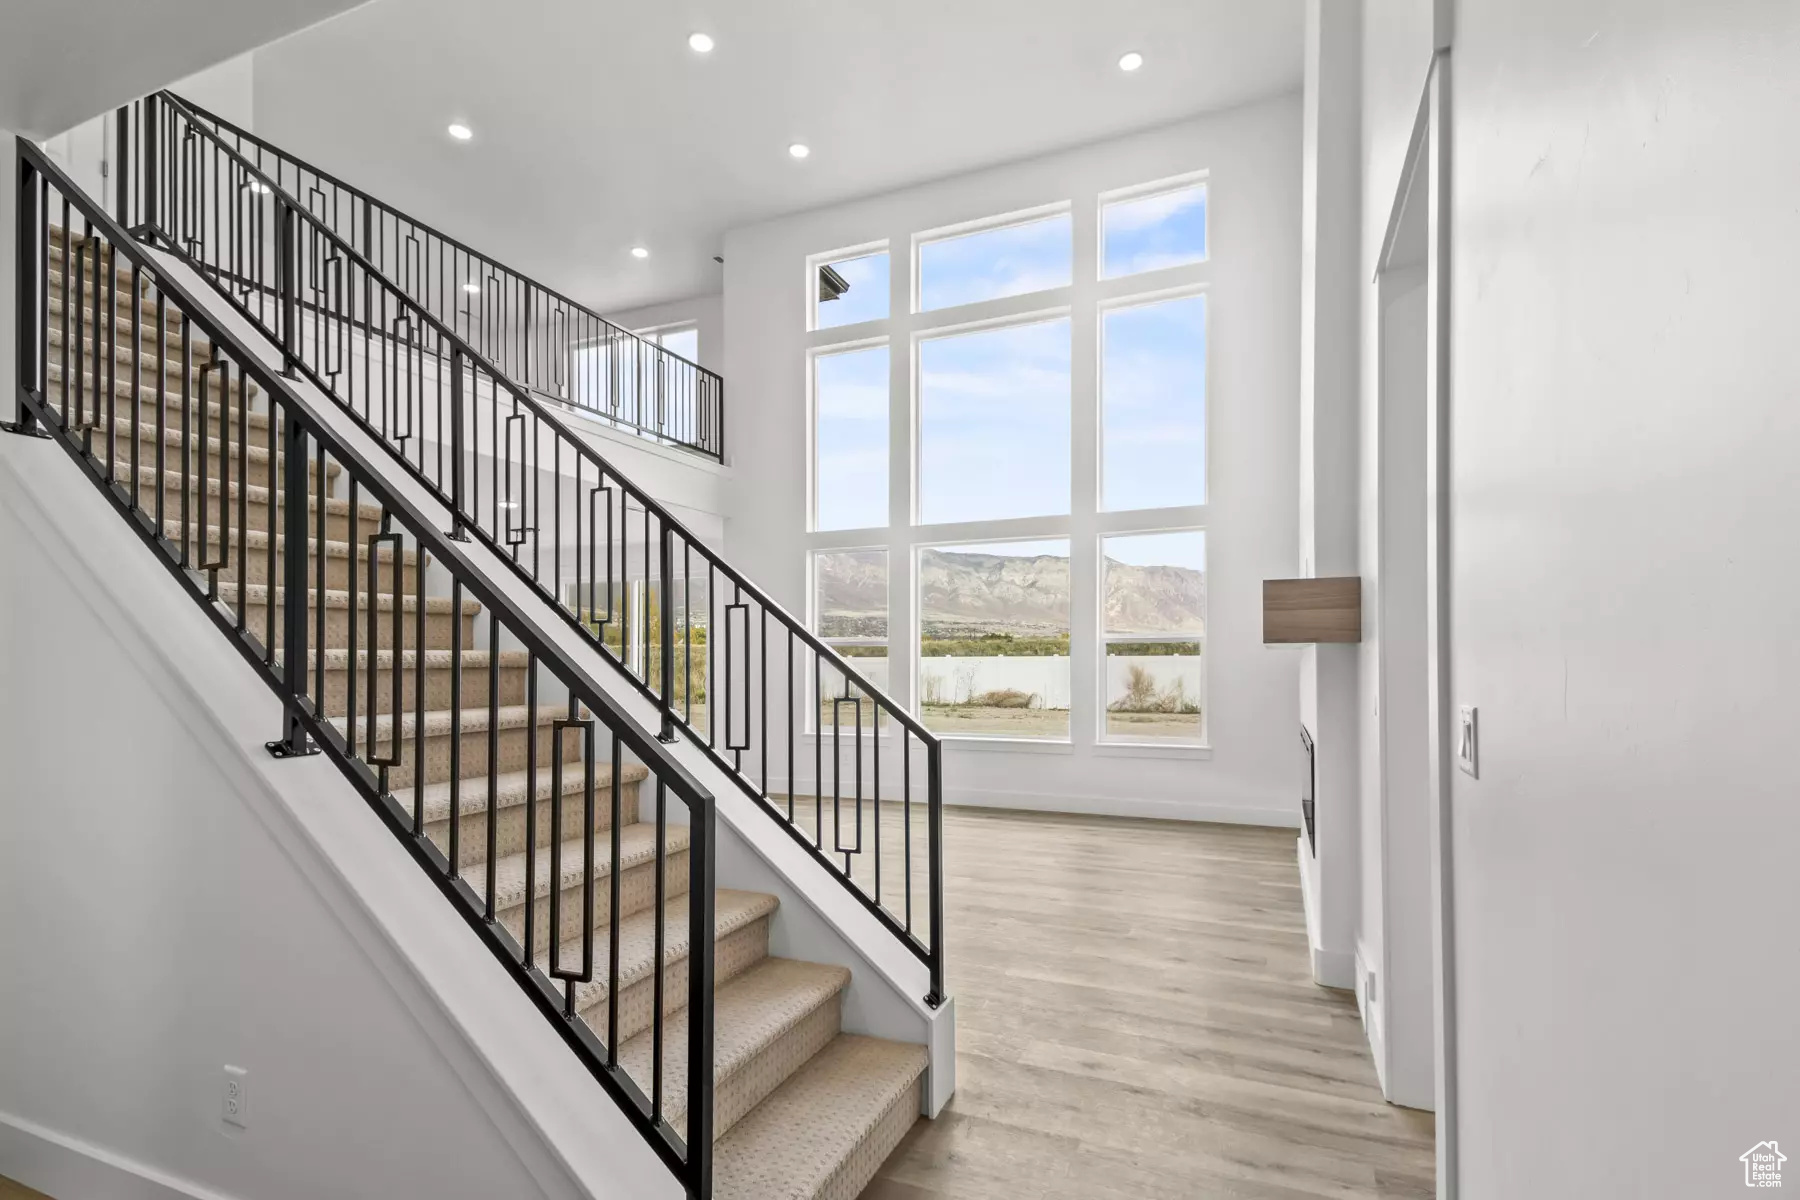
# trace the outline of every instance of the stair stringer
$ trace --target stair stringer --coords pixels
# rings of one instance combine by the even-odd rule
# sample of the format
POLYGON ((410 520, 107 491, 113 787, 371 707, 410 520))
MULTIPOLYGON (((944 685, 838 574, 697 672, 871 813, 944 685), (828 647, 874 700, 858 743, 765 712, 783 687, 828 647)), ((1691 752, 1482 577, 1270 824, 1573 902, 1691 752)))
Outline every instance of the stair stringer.
MULTIPOLYGON (((676 758, 717 800, 716 876, 719 886, 774 894, 781 903, 771 926, 771 954, 842 966, 852 971, 843 1006, 844 1031, 925 1046, 929 1062, 922 1102, 923 1115, 935 1117, 955 1091, 955 1008, 953 996, 934 1009, 925 1003, 930 981, 927 966, 909 952, 822 866, 814 860, 698 747, 679 737, 670 748, 676 758)), ((327 393, 300 375, 289 382, 331 426, 333 433, 375 465, 393 464, 384 482, 447 530, 452 524, 447 508, 395 461, 390 450, 356 423, 327 393)), ((477 539, 460 547, 495 589, 535 620, 547 638, 577 662, 595 661, 599 653, 498 555, 477 539)), ((222 299, 208 281, 172 255, 158 251, 157 259, 207 305, 209 315, 278 370, 281 358, 264 333, 222 299)), ((644 729, 659 726, 658 709, 610 663, 596 663, 589 674, 644 729)), ((671 805, 671 820, 679 819, 680 805, 671 805)))
MULTIPOLYGON (((9 1174, 57 1193, 193 1197, 416 1194, 475 1199, 500 1193, 572 1200, 679 1200, 683 1191, 666 1167, 468 930, 336 768, 324 758, 276 761, 262 747, 280 728, 280 703, 54 442, 0 434, 0 676, 0 748, 11 852, 53 859, 68 846, 24 840, 45 822, 81 820, 81 806, 124 803, 175 787, 227 798, 226 809, 196 807, 191 819, 233 827, 242 856, 224 860, 252 891, 276 890, 319 902, 295 947, 352 944, 335 975, 316 981, 277 951, 269 968, 286 987, 360 986, 356 1021, 307 1028, 308 1007, 226 1015, 225 1025, 253 1028, 205 1059, 165 1068, 142 1095, 127 1091, 144 1039, 87 1066, 63 1058, 34 1082, 15 1056, 7 1074, 24 1092, 0 1086, 0 1142, 9 1174), (250 1067, 251 1128, 238 1135, 220 1126, 217 1079, 225 1061, 250 1067), (309 1141, 308 1123, 366 1130, 366 1140, 309 1141), (375 1085, 346 1086, 370 1060, 383 1063, 375 1085), (145 754, 146 736, 172 752, 145 754)), ((181 902, 207 883, 170 879, 166 893, 137 895, 108 912, 142 931, 141 953, 118 972, 17 971, 19 1007, 51 994, 80 1014, 88 992, 122 986, 126 999, 163 1007, 173 1027, 214 989, 231 990, 233 959, 211 970, 159 923, 179 920, 181 902), (190 972, 174 985, 157 977, 165 970, 190 972)), ((32 923, 6 936, 25 951, 96 936, 90 895, 7 896, 8 921, 32 923)), ((154 841, 108 850, 121 859, 157 851, 154 841)))

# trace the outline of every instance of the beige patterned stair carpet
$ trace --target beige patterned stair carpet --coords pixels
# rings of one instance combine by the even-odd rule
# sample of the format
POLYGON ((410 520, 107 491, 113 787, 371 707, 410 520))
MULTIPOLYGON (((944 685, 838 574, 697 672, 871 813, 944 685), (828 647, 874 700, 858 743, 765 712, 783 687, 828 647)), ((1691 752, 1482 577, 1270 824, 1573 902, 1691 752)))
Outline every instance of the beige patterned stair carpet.
MULTIPOLYGON (((357 689, 356 751, 397 757, 386 778, 397 803, 420 813, 428 840, 449 854, 454 799, 458 866, 478 897, 487 890, 488 823, 495 827, 495 917, 519 940, 532 909, 536 965, 548 968, 552 940, 564 968, 593 953, 594 978, 574 985, 575 1010, 604 1041, 616 1016, 620 1065, 647 1096, 652 1091, 660 924, 664 1115, 677 1132, 687 1129, 689 1082, 685 1075, 690 940, 686 826, 672 823, 665 830, 660 912, 655 825, 644 819, 646 768, 627 760, 618 777, 618 862, 613 859, 613 774, 610 762, 596 762, 592 877, 587 870, 581 737, 571 733, 562 748, 562 840, 553 871, 555 716, 547 704, 534 717, 524 702, 529 656, 475 648, 481 605, 416 594, 417 557, 409 550, 401 563, 399 646, 394 645, 394 596, 376 596, 376 646, 369 643, 367 589, 371 552, 351 547, 379 527, 380 507, 363 503, 353 515, 335 463, 322 478, 309 468, 307 635, 316 629, 317 571, 324 570, 324 654, 308 645, 306 679, 321 665, 324 712, 342 734, 353 678, 357 689), (609 994, 613 875, 619 882, 618 990, 609 994), (559 892, 562 928, 550 928, 551 891, 559 892), (534 744, 539 762, 535 785, 524 770, 534 744), (460 636, 460 713, 455 712, 457 651, 460 636), (584 940, 589 890, 593 898, 591 937, 584 940), (422 606, 426 645, 416 645, 422 606), (490 739, 498 757, 488 778, 490 739), (490 684, 499 704, 490 717, 490 684)), ((715 1200, 853 1200, 920 1115, 924 1048, 843 1033, 843 998, 852 976, 842 967, 769 956, 770 927, 780 914, 772 895, 719 888, 714 905, 715 1038, 714 1071, 715 1200)), ((101 295, 100 326, 92 320, 95 272, 90 261, 80 293, 81 336, 70 327, 58 232, 52 248, 48 396, 59 412, 66 378, 72 407, 77 387, 95 452, 112 455, 114 480, 135 492, 150 515, 161 500, 165 535, 224 565, 218 576, 219 603, 260 637, 273 615, 278 655, 287 588, 270 586, 268 555, 286 545, 279 530, 271 536, 269 501, 283 458, 258 387, 233 370, 228 391, 196 372, 212 353, 202 335, 179 318, 165 307, 160 335, 153 293, 132 296, 129 270, 117 273, 117 296, 101 295), (191 448, 190 475, 178 469, 183 446, 191 448)), ((384 592, 394 589, 392 554, 378 554, 384 592)))

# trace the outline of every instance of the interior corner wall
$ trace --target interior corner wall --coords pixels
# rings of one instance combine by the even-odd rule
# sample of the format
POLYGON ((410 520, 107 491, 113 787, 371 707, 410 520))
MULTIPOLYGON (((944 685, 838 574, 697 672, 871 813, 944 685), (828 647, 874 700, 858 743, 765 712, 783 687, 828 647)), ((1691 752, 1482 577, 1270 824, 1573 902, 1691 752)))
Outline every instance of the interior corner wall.
MULTIPOLYGON (((1358 575, 1356 421, 1358 225, 1359 32, 1362 4, 1357 0, 1309 0, 1307 11, 1301 278, 1298 562, 1289 569, 1305 578, 1358 575)), ((1301 869, 1310 873, 1307 893, 1314 976, 1318 983, 1345 988, 1353 986, 1359 873, 1358 658, 1355 645, 1305 646, 1300 663, 1299 709, 1315 745, 1315 855, 1302 858, 1301 869)))
MULTIPOLYGON (((1100 191, 1209 169, 1213 305, 1208 438, 1213 458, 1208 537, 1209 759, 1156 750, 1133 756, 1107 746, 946 742, 944 774, 949 802, 1297 827, 1304 776, 1294 712, 1298 651, 1261 645, 1261 580, 1291 574, 1296 531, 1297 345, 1299 322, 1300 103, 1288 95, 1079 148, 733 230, 725 238, 725 360, 733 486, 726 538, 730 559, 791 612, 806 613, 808 454, 806 263, 808 256, 885 239, 898 260, 909 254, 912 234, 1059 201, 1090 202, 1100 191)), ((913 604, 902 594, 891 610, 910 614, 913 604)))
POLYGON ((254 51, 236 56, 167 86, 173 92, 209 111, 245 129, 254 130, 254 51))
POLYGON ((1800 639, 1794 635, 1800 430, 1800 294, 1800 157, 1793 152, 1793 115, 1800 111, 1800 7, 1780 0, 1639 4, 1605 0, 1461 0, 1450 59, 1452 152, 1451 610, 1453 702, 1479 709, 1479 778, 1452 773, 1456 1027, 1461 1200, 1627 1196, 1658 1200, 1743 1194, 1745 1152, 1778 1140, 1791 1187, 1800 1182, 1800 956, 1794 952, 1800 905, 1800 811, 1789 753, 1800 718, 1800 639))

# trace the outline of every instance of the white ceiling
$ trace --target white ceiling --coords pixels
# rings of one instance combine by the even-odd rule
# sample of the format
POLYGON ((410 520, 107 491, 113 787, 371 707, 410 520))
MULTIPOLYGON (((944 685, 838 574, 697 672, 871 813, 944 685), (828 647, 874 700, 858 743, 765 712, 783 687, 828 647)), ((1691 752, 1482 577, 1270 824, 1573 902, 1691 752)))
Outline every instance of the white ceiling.
POLYGON ((1079 143, 1298 88, 1302 71, 1302 0, 460 0, 379 0, 256 53, 257 132, 458 238, 605 311, 718 290, 721 269, 712 261, 726 230, 748 222, 1079 143), (694 55, 685 40, 696 29, 717 39, 711 55, 694 55), (1127 49, 1143 51, 1147 65, 1128 76, 1115 63, 1127 49), (473 127, 474 140, 456 144, 444 132, 452 119, 473 127), (785 147, 798 139, 814 148, 806 162, 790 160, 785 147), (628 256, 633 244, 653 251, 643 262, 628 256))
POLYGON ((43 140, 146 92, 341 11, 360 0, 110 0, 6 0, 0 7, 0 127, 43 140))

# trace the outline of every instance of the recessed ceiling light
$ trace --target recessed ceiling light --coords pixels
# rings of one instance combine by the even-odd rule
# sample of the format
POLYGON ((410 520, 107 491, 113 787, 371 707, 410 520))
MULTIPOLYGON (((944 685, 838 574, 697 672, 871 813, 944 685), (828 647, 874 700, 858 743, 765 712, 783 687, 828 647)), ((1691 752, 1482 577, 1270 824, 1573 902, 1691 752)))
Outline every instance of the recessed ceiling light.
POLYGON ((714 39, 704 32, 695 32, 688 38, 688 45, 695 53, 704 54, 711 52, 714 48, 714 39))
POLYGON ((520 506, 517 501, 501 500, 497 506, 503 510, 517 510, 520 506))
POLYGON ((458 123, 453 123, 448 126, 447 131, 452 138, 461 141, 466 141, 472 138, 472 131, 468 126, 458 123))
POLYGON ((634 258, 640 259, 644 259, 648 258, 650 253, 648 249, 642 246, 635 246, 631 248, 630 253, 634 258))
POLYGON ((1141 68, 1144 63, 1144 57, 1140 52, 1132 51, 1124 54, 1118 61, 1118 65, 1121 70, 1127 72, 1133 72, 1141 68))
POLYGON ((262 195, 266 195, 270 194, 272 190, 268 185, 256 180, 251 180, 248 184, 249 190, 255 194, 262 195))
POLYGON ((470 294, 479 294, 481 290, 481 285, 476 282, 468 282, 462 285, 462 290, 470 294))
POLYGON ((788 152, 790 156, 796 159, 803 159, 808 158, 811 152, 810 147, 803 143, 792 143, 788 148, 788 152))

